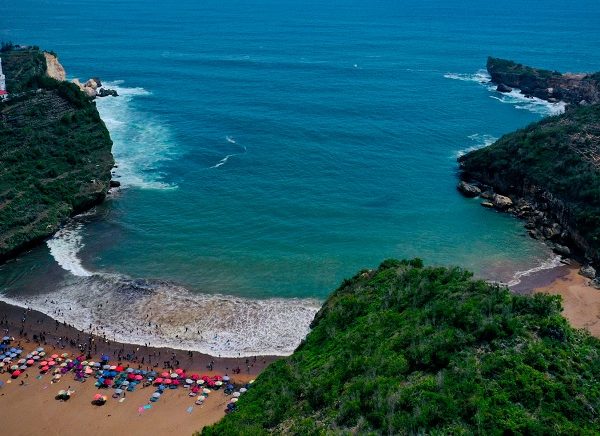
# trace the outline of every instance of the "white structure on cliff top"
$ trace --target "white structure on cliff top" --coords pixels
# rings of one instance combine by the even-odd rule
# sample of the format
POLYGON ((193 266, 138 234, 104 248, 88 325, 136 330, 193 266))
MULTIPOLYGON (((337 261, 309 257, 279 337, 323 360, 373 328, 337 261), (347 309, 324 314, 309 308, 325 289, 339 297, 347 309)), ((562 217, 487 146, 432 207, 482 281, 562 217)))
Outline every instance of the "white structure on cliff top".
POLYGON ((6 86, 5 80, 5 76, 2 71, 1 57, 0 59, 0 98, 3 98, 7 95, 6 86))

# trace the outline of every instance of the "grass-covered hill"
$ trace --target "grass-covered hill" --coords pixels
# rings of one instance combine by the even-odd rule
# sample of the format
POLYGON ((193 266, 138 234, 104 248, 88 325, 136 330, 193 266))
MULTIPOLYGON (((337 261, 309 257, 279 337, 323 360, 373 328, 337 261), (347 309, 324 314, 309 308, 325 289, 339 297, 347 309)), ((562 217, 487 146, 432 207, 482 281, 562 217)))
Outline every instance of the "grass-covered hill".
POLYGON ((492 186, 502 193, 536 200, 541 211, 548 210, 571 234, 572 242, 598 263, 600 259, 600 105, 573 108, 562 115, 547 118, 515 132, 505 135, 489 147, 471 152, 460 158, 463 179, 474 179, 492 186))
POLYGON ((345 281, 330 297, 317 315, 307 338, 291 356, 275 362, 262 373, 249 391, 241 397, 236 410, 217 424, 202 431, 202 435, 321 434, 533 434, 598 434, 600 429, 600 341, 581 331, 574 330, 561 315, 560 297, 541 295, 530 297, 511 294, 508 289, 472 279, 470 273, 458 268, 424 268, 419 260, 407 261, 388 260, 375 271, 364 271, 345 281))
POLYGON ((0 53, 8 90, 12 98, 0 104, 0 261, 54 233, 65 219, 73 214, 84 210, 103 200, 109 187, 112 167, 114 163, 111 152, 112 142, 94 104, 74 84, 58 81, 46 76, 46 65, 43 53, 36 48, 25 50, 6 50, 0 53))

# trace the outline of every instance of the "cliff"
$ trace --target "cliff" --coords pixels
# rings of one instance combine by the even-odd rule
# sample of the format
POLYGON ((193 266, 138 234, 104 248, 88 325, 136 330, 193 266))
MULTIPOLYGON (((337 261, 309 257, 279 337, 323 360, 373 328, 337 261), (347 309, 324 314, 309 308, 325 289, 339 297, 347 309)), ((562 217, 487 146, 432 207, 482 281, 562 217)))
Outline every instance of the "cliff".
POLYGON ((487 69, 491 77, 491 81, 499 86, 499 91, 510 91, 508 87, 520 89, 524 95, 537 97, 549 101, 563 101, 571 105, 580 105, 600 103, 600 73, 590 74, 562 74, 558 72, 534 68, 503 59, 489 57, 487 61, 487 69))
POLYGON ((0 103, 0 261, 7 258, 53 234, 69 216, 83 211, 102 201, 105 197, 109 187, 111 175, 110 171, 114 163, 111 152, 112 142, 94 104, 73 84, 48 77, 47 72, 56 77, 62 77, 64 71, 54 56, 48 56, 35 47, 25 50, 10 50, 0 53, 6 77, 10 99, 0 103), (52 71, 47 71, 47 61, 50 57, 52 71))
MULTIPOLYGON (((572 251, 588 258, 598 266, 600 262, 600 104, 576 108, 561 115, 548 118, 503 137, 489 147, 471 152, 460 158, 461 180, 474 183, 481 194, 493 204, 497 194, 512 198, 511 204, 501 209, 513 212, 527 221, 526 225, 532 236, 560 244, 558 250, 563 255, 572 251), (571 248, 565 251, 564 245, 571 248)), ((472 196, 480 194, 475 191, 472 196)))
POLYGON ((332 434, 596 434, 600 429, 600 390, 596 381, 600 373, 600 341, 571 327, 561 315, 560 297, 539 294, 532 297, 514 295, 505 288, 472 279, 470 273, 457 268, 424 268, 419 260, 405 261, 387 260, 376 271, 364 271, 346 281, 331 295, 315 318, 309 335, 293 354, 270 365, 236 404, 235 410, 214 426, 203 430, 202 435, 332 434))

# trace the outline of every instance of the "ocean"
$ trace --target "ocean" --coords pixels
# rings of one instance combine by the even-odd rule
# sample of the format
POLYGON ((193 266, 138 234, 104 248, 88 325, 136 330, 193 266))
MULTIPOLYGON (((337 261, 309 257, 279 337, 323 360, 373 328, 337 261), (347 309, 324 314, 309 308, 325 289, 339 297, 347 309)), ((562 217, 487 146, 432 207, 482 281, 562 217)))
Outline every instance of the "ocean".
POLYGON ((97 2, 1 0, 0 39, 55 50, 70 79, 96 76, 120 95, 97 100, 97 107, 111 134, 116 163, 113 176, 123 184, 98 208, 74 219, 45 244, 0 267, 1 300, 37 309, 86 330, 91 324, 117 340, 187 348, 225 357, 291 353, 302 339, 322 301, 345 279, 363 268, 375 268, 383 259, 421 257, 428 265, 459 265, 473 271, 477 277, 514 284, 526 272, 557 266, 558 260, 545 245, 528 238, 520 221, 486 209, 457 193, 457 155, 487 145, 504 134, 565 109, 561 105, 495 92, 484 69, 487 56, 505 57, 533 66, 572 72, 600 70, 600 3, 593 1, 531 1, 503 0, 497 2, 421 0, 391 1, 180 1, 163 4, 138 0, 97 2))

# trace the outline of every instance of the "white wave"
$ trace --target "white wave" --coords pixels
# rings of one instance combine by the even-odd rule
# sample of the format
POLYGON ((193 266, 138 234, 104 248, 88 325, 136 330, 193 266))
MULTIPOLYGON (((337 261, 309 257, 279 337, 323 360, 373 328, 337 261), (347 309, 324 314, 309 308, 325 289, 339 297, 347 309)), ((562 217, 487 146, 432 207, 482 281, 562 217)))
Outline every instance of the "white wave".
POLYGON ((229 154, 227 155, 214 165, 207 168, 212 169, 220 167, 226 163, 229 159, 230 158, 247 152, 247 149, 245 145, 243 145, 239 146, 239 145, 235 139, 230 136, 226 136, 225 138, 228 143, 238 145, 243 151, 243 153, 235 153, 229 154))
MULTIPOLYGON (((563 101, 552 103, 536 97, 527 97, 521 93, 519 89, 513 89, 512 92, 489 96, 503 103, 514 105, 516 109, 525 110, 545 116, 550 115, 556 115, 564 113, 566 105, 563 101)), ((495 92, 495 87, 491 87, 493 91, 495 92)))
POLYGON ((237 155, 235 154, 230 154, 226 156, 220 161, 216 164, 208 168, 217 168, 223 165, 227 162, 230 157, 235 156, 237 155))
POLYGON ((56 232, 53 237, 46 242, 52 256, 55 260, 62 268, 76 276, 84 277, 91 276, 93 273, 84 268, 80 260, 77 255, 84 246, 81 232, 84 225, 80 222, 72 220, 56 232))
POLYGON ((235 144, 237 143, 235 139, 230 136, 226 136, 226 140, 230 143, 235 144))
POLYGON ((123 188, 134 187, 145 189, 173 189, 177 187, 163 181, 163 175, 160 171, 160 164, 170 159, 174 146, 169 130, 150 115, 137 109, 133 103, 134 99, 151 95, 150 92, 140 87, 126 87, 122 85, 123 81, 103 82, 104 87, 117 90, 119 97, 105 97, 96 99, 97 108, 111 135, 113 142, 113 154, 118 167, 115 172, 123 188))
POLYGON ((530 269, 523 271, 519 271, 514 274, 513 279, 505 284, 509 287, 513 287, 521 283, 521 279, 524 277, 529 276, 540 271, 552 269, 562 265, 562 257, 557 255, 544 261, 539 265, 530 269))
POLYGON ((159 281, 130 280, 116 275, 98 274, 92 276, 75 278, 61 289, 45 294, 26 297, 0 295, 0 300, 23 307, 30 307, 86 332, 92 331, 97 334, 104 334, 111 340, 142 345, 148 343, 152 346, 192 350, 215 356, 230 357, 261 355, 290 355, 308 333, 310 324, 321 305, 319 301, 308 299, 277 299, 253 300, 230 296, 197 294, 176 285, 159 281))
POLYGON ((535 97, 527 97, 522 94, 519 89, 514 89, 509 93, 501 93, 496 90, 496 85, 491 82, 491 78, 486 70, 480 69, 475 74, 449 73, 444 74, 445 78, 463 81, 475 82, 487 88, 491 92, 495 94, 490 97, 503 103, 512 104, 516 109, 525 110, 544 116, 562 114, 565 110, 566 104, 563 102, 552 103, 535 97))
POLYGON ((444 77, 450 79, 464 81, 475 82, 485 84, 489 83, 491 79, 490 75, 483 69, 479 69, 476 73, 472 74, 448 73, 444 74, 444 77))
POLYGON ((454 158, 458 158, 470 152, 489 146, 495 142, 498 138, 491 135, 485 134, 472 134, 467 137, 472 141, 476 143, 464 149, 457 151, 454 158))

